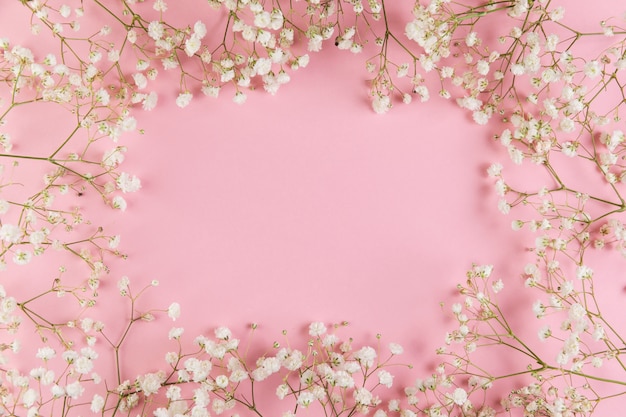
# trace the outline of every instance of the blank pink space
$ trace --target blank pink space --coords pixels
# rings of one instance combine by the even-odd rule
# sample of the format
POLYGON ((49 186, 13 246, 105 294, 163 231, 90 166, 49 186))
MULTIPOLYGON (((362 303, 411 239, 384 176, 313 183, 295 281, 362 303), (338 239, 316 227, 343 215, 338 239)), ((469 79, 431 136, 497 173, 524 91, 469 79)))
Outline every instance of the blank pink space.
POLYGON ((352 331, 371 341, 376 332, 429 355, 443 340, 441 301, 446 301, 473 262, 500 263, 499 274, 518 275, 521 260, 511 258, 521 247, 509 231, 510 219, 494 215, 495 201, 483 171, 497 154, 483 133, 449 102, 435 99, 429 105, 397 103, 390 115, 376 116, 370 109, 360 59, 330 51, 314 57, 312 64, 274 97, 253 92, 245 106, 236 106, 227 96, 217 101, 201 97, 184 111, 173 106, 173 92, 164 92, 159 110, 139 115, 147 135, 131 141, 124 168, 143 177, 142 193, 130 197, 129 211, 114 218, 130 260, 118 272, 145 281, 155 278, 162 282, 157 301, 164 305, 176 300, 184 306, 182 321, 192 334, 219 325, 241 326, 256 321, 270 340, 279 337, 281 329, 300 330, 311 321, 352 322, 352 331))

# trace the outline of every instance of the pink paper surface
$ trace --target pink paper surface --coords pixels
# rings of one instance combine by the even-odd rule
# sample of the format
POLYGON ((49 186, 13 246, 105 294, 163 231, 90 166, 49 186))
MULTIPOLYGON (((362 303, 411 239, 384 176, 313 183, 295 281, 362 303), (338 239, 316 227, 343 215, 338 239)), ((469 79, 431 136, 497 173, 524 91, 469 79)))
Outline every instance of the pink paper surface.
MULTIPOLYGON (((347 333, 365 343, 374 342, 379 332, 386 342, 398 342, 406 348, 405 361, 413 364, 417 371, 405 378, 410 384, 417 374, 430 369, 450 323, 449 305, 454 301, 455 288, 473 263, 496 265, 496 275, 515 288, 528 257, 523 248, 532 245, 532 235, 510 230, 513 217, 497 213, 497 198, 485 173, 488 165, 505 158, 499 145, 490 140, 493 132, 477 125, 452 102, 435 97, 429 103, 395 104, 391 112, 383 116, 373 115, 368 97, 367 75, 361 58, 330 49, 313 56, 311 62, 273 97, 260 91, 250 92, 247 103, 239 107, 226 96, 215 100, 198 96, 184 111, 173 103, 179 91, 175 83, 161 85, 158 109, 135 114, 145 134, 126 138, 127 151, 123 169, 142 178, 142 191, 127 198, 129 209, 121 214, 99 204, 97 196, 89 193, 77 199, 107 231, 122 235, 122 249, 129 259, 112 262, 109 277, 102 282, 102 293, 115 292, 117 279, 127 276, 140 287, 158 279, 160 285, 144 294, 141 306, 165 308, 173 301, 182 305, 182 317, 175 323, 192 336, 226 325, 243 335, 251 322, 260 325, 254 339, 268 346, 281 338, 282 329, 302 338, 310 322, 350 323, 347 333)), ((156 368, 167 348, 166 334, 172 324, 162 317, 155 324, 142 326, 132 336, 124 367, 129 376, 156 368)), ((606 299, 619 310, 625 283, 620 260, 596 267, 615 275, 606 285, 606 299)), ((42 137, 56 115, 44 112, 36 117, 23 114, 25 135, 42 137)), ((17 288, 33 277, 12 266, 2 278, 6 287, 17 288)), ((533 302, 527 294, 504 294, 511 311, 528 310, 533 302)), ((59 266, 59 260, 36 260, 34 266, 49 278, 59 266)), ((98 313, 113 323, 124 311, 124 306, 108 305, 98 313)), ((44 141, 16 144, 16 150, 46 146, 44 141)), ((507 365, 507 357, 495 357, 491 360, 507 365)), ((42 176, 34 165, 33 178, 42 176)))

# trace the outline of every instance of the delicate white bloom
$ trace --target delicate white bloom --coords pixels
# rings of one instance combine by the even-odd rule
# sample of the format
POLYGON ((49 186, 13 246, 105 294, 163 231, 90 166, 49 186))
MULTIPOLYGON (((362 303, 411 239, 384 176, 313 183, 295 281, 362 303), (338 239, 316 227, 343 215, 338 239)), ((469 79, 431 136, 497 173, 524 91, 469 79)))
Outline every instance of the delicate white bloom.
POLYGON ((196 36, 201 39, 205 37, 207 33, 207 29, 205 24, 201 21, 199 20, 197 21, 196 21, 193 27, 193 31, 196 36))
POLYGON ((374 398, 371 392, 365 388, 360 387, 362 388, 357 388, 354 392, 354 394, 355 402, 360 405, 367 406, 371 405, 373 401, 374 398))
POLYGON ((587 266, 585 265, 581 265, 577 267, 576 275, 579 280, 587 279, 591 279, 593 276, 593 270, 587 266))
POLYGON ((584 67, 584 73, 587 77, 594 78, 598 76, 602 73, 602 69, 598 61, 593 60, 586 63, 584 67))
POLYGON ((354 353, 354 358, 361 363, 364 367, 368 368, 372 367, 377 356, 376 351, 373 347, 365 346, 360 349, 354 353))
MULTIPOLYGON (((161 39, 163 37, 164 33, 164 27, 162 23, 158 21, 153 21, 149 23, 148 28, 148 34, 153 40, 157 41, 161 39)), ((129 33, 130 35, 130 30, 129 33)))
POLYGON ((67 5, 63 4, 59 9, 59 13, 62 17, 67 19, 70 16, 71 12, 71 8, 67 5))
POLYGON ((39 395, 38 397, 37 391, 31 388, 31 389, 26 390, 22 396, 22 402, 25 407, 32 407, 38 399, 39 395))
POLYGON ((175 328, 171 328, 168 334, 168 338, 169 340, 173 340, 180 339, 180 338, 184 332, 184 328, 179 328, 173 327, 175 328))
POLYGON ((499 211, 503 214, 507 214, 510 212, 511 208, 510 204, 504 199, 500 199, 498 202, 498 207, 499 211))
POLYGON ((189 105, 193 97, 193 95, 189 92, 184 92, 179 94, 176 100, 176 105, 181 108, 184 108, 189 105))
POLYGON ((134 176, 124 172, 122 172, 117 178, 116 182, 120 190, 124 193, 134 192, 138 191, 141 187, 141 183, 138 177, 134 176))
POLYGON ((385 386, 390 389, 393 383, 394 376, 392 374, 385 370, 380 370, 377 375, 379 380, 380 384, 385 386))
POLYGON ((400 345, 396 343, 390 343, 389 346, 390 352, 394 355, 399 355, 403 353, 404 351, 403 347, 400 345))
POLYGON ((541 341, 544 341, 549 338, 552 334, 550 327, 547 325, 545 326, 543 326, 538 332, 538 336, 541 341))
POLYGON ((565 9, 561 6, 559 6, 551 11, 550 14, 550 19, 555 22, 559 21, 563 18, 565 11, 565 9))
POLYGON ((185 40, 185 45, 184 49, 187 56, 191 57, 199 51, 202 44, 201 43, 201 38, 195 34, 185 40))
POLYGON ((492 178, 500 176, 502 171, 503 167, 500 163, 492 163, 487 170, 487 172, 488 176, 492 178))
POLYGON ((383 114, 387 112, 391 107, 390 97, 386 95, 380 94, 376 94, 373 99, 372 106, 375 112, 379 114, 383 114))
POLYGON ((22 238, 23 233, 20 227, 8 223, 4 223, 0 228, 0 239, 7 243, 12 243, 14 244, 19 242, 22 238))
POLYGON ((478 44, 478 37, 476 32, 472 31, 466 36, 465 41, 465 42, 468 47, 472 47, 478 44))
POLYGON ((517 63, 512 65, 511 64, 510 70, 513 75, 519 76, 524 74, 525 73, 525 69, 523 65, 517 63))
POLYGON ((323 39, 321 35, 312 35, 309 39, 307 49, 311 52, 318 52, 322 49, 322 45, 323 39))
POLYGON ((28 264, 31 260, 32 258, 32 254, 31 252, 26 250, 19 249, 15 251, 13 258, 13 262, 18 265, 24 265, 28 264))
POLYGON ((502 280, 500 279, 496 280, 498 281, 493 282, 492 287, 492 291, 493 289, 494 293, 499 293, 504 288, 504 284, 502 280))
POLYGON ((155 108, 158 101, 158 95, 157 93, 153 91, 146 95, 143 100, 142 104, 142 108, 147 111, 153 110, 155 108))
POLYGON ((539 300, 538 300, 533 303, 533 311, 536 317, 539 318, 543 317, 545 314, 545 307, 541 301, 539 300))
POLYGON ((228 340, 232 338, 232 333, 230 329, 226 327, 222 326, 215 329, 214 332, 216 338, 222 340, 228 340))
POLYGON ((482 125, 486 125, 489 120, 489 115, 484 111, 474 111, 472 117, 473 115, 473 119, 477 124, 482 125))
POLYGON ((476 65, 477 72, 481 75, 486 75, 489 73, 490 67, 488 62, 484 60, 479 60, 476 65))
POLYGON ((55 357, 56 353, 54 349, 50 347, 46 346, 45 347, 39 348, 37 352, 36 357, 45 361, 49 360, 55 357))
POLYGON ((284 384, 282 384, 277 387, 276 392, 277 397, 282 400, 283 399, 289 394, 289 389, 288 385, 284 384))
POLYGON ((148 81, 146 77, 143 73, 135 73, 134 75, 133 73, 133 78, 134 82, 138 89, 144 89, 147 85, 147 81, 148 81))
POLYGON ((215 378, 215 382, 216 386, 223 389, 227 387, 229 384, 229 379, 227 376, 223 375, 220 375, 215 378))
POLYGON ((577 156, 577 151, 579 143, 577 142, 572 142, 569 141, 562 143, 561 148, 562 153, 567 156, 569 157, 573 157, 577 156))
POLYGON ((572 119, 568 118, 563 118, 559 123, 559 127, 562 131, 567 133, 572 132, 575 128, 575 123, 572 119))
POLYGON ((310 405, 315 401, 315 397, 312 392, 308 391, 303 391, 298 395, 297 402, 298 404, 304 407, 308 407, 310 405))
POLYGON ((323 322, 315 322, 310 324, 309 329, 309 335, 314 337, 318 337, 326 333, 327 329, 323 322))
POLYGON ((115 196, 112 201, 112 207, 121 211, 125 211, 127 207, 127 203, 123 197, 119 196, 115 196))
POLYGON ((233 98, 233 101, 237 104, 242 104, 246 102, 247 98, 246 94, 238 90, 233 98))
POLYGON ((153 5, 153 9, 159 12, 165 12, 167 9, 167 5, 164 0, 155 0, 154 4, 153 5))
POLYGON ((140 390, 147 396, 157 393, 163 381, 163 375, 159 373, 147 373, 149 374, 142 375, 137 378, 138 385, 140 390))
POLYGON ((467 392, 462 388, 461 389, 460 387, 455 389, 451 397, 453 402, 458 405, 460 406, 464 405, 468 398, 467 392))
POLYGON ((75 382, 68 384, 65 388, 65 394, 73 399, 77 399, 84 393, 85 389, 80 383, 79 381, 75 381, 75 382))
POLYGON ((604 329, 601 324, 597 324, 594 326, 593 339, 596 341, 598 341, 605 338, 605 333, 604 329))
POLYGON ((174 321, 180 317, 181 312, 181 308, 179 304, 175 302, 168 307, 168 312, 167 310, 168 317, 174 321))
POLYGON ((51 387, 51 395, 52 393, 53 397, 58 398, 64 396, 66 393, 65 389, 62 387, 56 384, 51 387))

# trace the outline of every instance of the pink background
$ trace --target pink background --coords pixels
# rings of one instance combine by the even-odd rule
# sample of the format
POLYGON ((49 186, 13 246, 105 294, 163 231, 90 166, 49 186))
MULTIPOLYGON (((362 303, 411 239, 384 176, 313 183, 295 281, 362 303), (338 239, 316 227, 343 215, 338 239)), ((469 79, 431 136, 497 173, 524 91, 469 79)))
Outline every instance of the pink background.
MULTIPOLYGON (((300 336, 311 321, 351 322, 349 334, 367 344, 379 332, 387 342, 400 342, 408 352, 404 360, 427 370, 435 360, 434 349, 442 344, 445 332, 451 325, 447 306, 443 313, 439 302, 450 304, 457 282, 461 282, 473 262, 495 264, 497 275, 514 284, 526 261, 523 248, 531 243, 527 235, 512 232, 509 225, 514 218, 497 213, 497 199, 484 172, 490 164, 505 158, 498 145, 489 140, 493 132, 477 126, 452 103, 434 97, 428 104, 395 105, 387 116, 374 115, 370 107, 363 58, 329 48, 312 57, 309 67, 292 75, 292 81, 274 96, 252 91, 243 107, 231 102, 229 90, 218 100, 197 97, 184 111, 175 106, 176 83, 161 85, 159 106, 152 112, 135 114, 146 134, 123 139, 128 151, 122 169, 140 176, 143 186, 138 194, 128 196, 129 210, 123 213, 91 205, 88 212, 112 234, 122 234, 121 248, 130 259, 114 263, 102 289, 115 290, 117 280, 126 274, 141 287, 156 278, 161 286, 147 293, 140 305, 166 307, 174 300, 183 306, 183 315, 175 325, 184 327, 190 337, 223 324, 241 332, 252 321, 260 324, 259 340, 271 344, 284 328, 300 336)), ((152 342, 166 337, 170 322, 135 333, 128 368, 140 371, 162 362, 165 342, 152 342)), ((528 299, 508 294, 511 309, 530 310, 528 299)), ((26 272, 12 267, 2 280, 22 279, 26 272)), ((106 306, 113 320, 123 307, 106 306)), ((619 293, 624 284, 622 277, 609 292, 619 293)), ((56 261, 38 267, 57 267, 56 261)))

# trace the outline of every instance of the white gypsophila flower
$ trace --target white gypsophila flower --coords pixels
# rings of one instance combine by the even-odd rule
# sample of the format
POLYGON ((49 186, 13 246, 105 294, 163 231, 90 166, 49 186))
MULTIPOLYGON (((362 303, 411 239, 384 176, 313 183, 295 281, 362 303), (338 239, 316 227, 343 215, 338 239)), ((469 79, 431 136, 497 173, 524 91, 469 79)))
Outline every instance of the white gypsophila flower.
POLYGON ((196 21, 193 27, 193 31, 196 36, 201 39, 205 37, 207 33, 207 29, 205 24, 201 21, 199 20, 197 21, 196 21))
POLYGON ((499 211, 503 214, 509 214, 511 209, 511 207, 509 203, 504 199, 500 199, 498 202, 498 207, 499 211))
POLYGON ((19 226, 6 223, 0 227, 0 239, 7 243, 12 243, 14 244, 20 242, 23 234, 22 230, 19 226))
MULTIPOLYGON (((164 33, 164 26, 161 22, 157 21, 153 21, 149 23, 148 28, 148 34, 153 40, 157 41, 161 39, 163 37, 164 33)), ((130 35, 130 30, 129 33, 130 35)), ((135 42, 130 42, 133 43, 135 42)))
POLYGON ((184 108, 189 105, 193 97, 193 95, 189 92, 183 92, 185 93, 180 93, 176 99, 176 105, 181 108, 184 108))
POLYGON ((318 337, 326 333, 327 329, 323 322, 314 322, 309 325, 309 335, 314 337, 318 337))
POLYGON ((185 45, 184 49, 187 56, 191 57, 195 55, 200 49, 201 45, 202 45, 200 37, 195 34, 194 34, 185 41, 185 45))
POLYGON ((468 33, 465 39, 465 42, 468 47, 472 47, 478 44, 478 37, 476 32, 472 31, 473 32, 468 33))
POLYGON ((144 98, 142 102, 142 108, 147 111, 151 111, 152 110, 156 107, 158 100, 158 95, 155 91, 148 93, 144 98))
POLYGON ((461 406, 465 404, 468 399, 468 395, 466 391, 462 388, 458 387, 454 391, 451 396, 452 401, 457 405, 461 406))
POLYGON ((24 265, 29 264, 32 258, 32 254, 31 252, 26 250, 19 249, 15 251, 13 258, 13 262, 18 265, 24 265))
POLYGON ((365 346, 360 349, 354 353, 354 358, 359 362, 365 367, 368 368, 372 367, 377 356, 376 351, 373 347, 365 346))
POLYGON ((37 352, 36 357, 45 361, 49 360, 55 357, 56 353, 54 349, 50 347, 46 346, 45 347, 39 348, 37 352))
POLYGON ((229 378, 225 375, 220 375, 215 378, 215 382, 216 386, 223 389, 227 387, 229 384, 229 378))
POLYGON ((379 380, 380 384, 385 386, 390 389, 393 383, 394 376, 392 374, 385 370, 380 370, 377 375, 379 380))
POLYGON ((486 113, 488 112, 482 111, 474 111, 472 115, 473 119, 477 124, 482 125, 486 125, 489 120, 489 114, 486 113))
POLYGON ((80 383, 79 381, 76 381, 67 385, 66 384, 65 391, 66 395, 73 399, 77 399, 84 393, 85 389, 80 383))
POLYGON ((116 181, 116 182, 120 190, 124 193, 137 192, 141 187, 141 183, 138 177, 129 174, 124 172, 121 172, 116 181))
POLYGON ((305 407, 305 408, 312 404, 315 400, 315 397, 313 393, 308 391, 303 391, 298 395, 297 399, 297 403, 301 406, 305 407))
POLYGON ((171 340, 176 339, 180 339, 184 331, 184 328, 177 328, 175 327, 171 329, 170 330, 168 334, 168 339, 171 340))
POLYGON ((90 410, 94 413, 98 413, 102 411, 105 405, 105 401, 103 397, 97 394, 94 394, 94 395, 91 402, 90 410))
POLYGON ((173 302, 168 308, 167 313, 169 318, 173 321, 174 321, 180 317, 181 312, 181 308, 179 303, 173 302))
POLYGON ((593 270, 587 266, 585 265, 581 265, 579 266, 578 266, 576 271, 576 275, 579 280, 588 279, 592 278, 593 276, 593 270))
POLYGON ((372 106, 374 110, 377 114, 383 114, 387 112, 391 107, 391 103, 389 95, 380 94, 376 94, 372 102, 372 106))
POLYGON ((502 280, 500 279, 496 280, 498 281, 493 282, 492 287, 493 292, 497 294, 498 293, 504 288, 504 284, 502 280))
POLYGON ((395 343, 390 343, 389 346, 390 352, 394 355, 399 355, 403 353, 404 351, 403 347, 399 344, 395 343))
POLYGON ((226 327, 222 326, 220 326, 214 330, 215 337, 218 339, 223 340, 228 340, 232 337, 232 333, 230 329, 226 327))
POLYGON ((598 76, 602 73, 602 69, 598 61, 593 60, 586 63, 583 70, 585 75, 590 78, 594 78, 598 76))
POLYGON ((371 392, 365 388, 361 387, 355 390, 353 395, 356 403, 362 405, 367 406, 371 405, 374 398, 371 392))
POLYGON ((159 373, 147 373, 149 374, 142 375, 137 378, 138 385, 140 389, 144 394, 144 395, 149 396, 157 393, 163 381, 163 375, 159 373))
POLYGON ((311 52, 318 52, 322 49, 322 45, 323 39, 321 35, 315 34, 310 37, 308 43, 307 50, 311 52))
POLYGON ((136 73, 132 75, 135 84, 138 89, 144 89, 147 85, 148 80, 147 80, 146 76, 142 73, 136 73))
POLYGON ((112 207, 121 211, 125 211, 127 207, 127 203, 123 197, 119 196, 115 196, 112 201, 112 207))
POLYGON ((233 98, 233 101, 237 104, 242 104, 246 102, 247 98, 246 94, 238 90, 233 98))
POLYGON ((167 9, 167 5, 164 0, 155 0, 154 4, 153 5, 153 9, 159 12, 165 12, 167 9))

